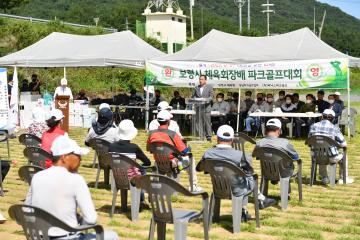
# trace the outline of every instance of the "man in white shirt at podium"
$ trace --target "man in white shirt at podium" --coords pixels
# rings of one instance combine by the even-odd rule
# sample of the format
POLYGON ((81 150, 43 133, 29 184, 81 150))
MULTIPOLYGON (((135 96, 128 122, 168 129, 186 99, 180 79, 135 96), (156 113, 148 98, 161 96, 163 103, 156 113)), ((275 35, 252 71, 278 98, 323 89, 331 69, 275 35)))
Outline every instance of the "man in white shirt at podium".
MULTIPOLYGON (((212 86, 207 84, 207 76, 205 75, 200 75, 199 80, 199 85, 195 87, 195 91, 192 97, 193 99, 200 98, 201 98, 206 101, 204 104, 205 113, 196 112, 200 109, 199 108, 195 108, 196 114, 196 120, 198 124, 199 122, 199 127, 203 125, 200 124, 204 124, 205 135, 208 141, 211 141, 212 132, 211 125, 211 103, 213 96, 213 88, 212 86)), ((198 134, 199 132, 199 128, 198 130, 198 134)))

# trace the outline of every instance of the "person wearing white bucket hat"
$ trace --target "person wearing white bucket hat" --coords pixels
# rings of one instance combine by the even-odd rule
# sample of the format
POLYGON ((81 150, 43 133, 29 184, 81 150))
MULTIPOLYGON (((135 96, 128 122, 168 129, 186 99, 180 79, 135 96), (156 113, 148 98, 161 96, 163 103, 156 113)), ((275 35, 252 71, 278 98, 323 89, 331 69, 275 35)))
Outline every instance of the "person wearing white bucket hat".
MULTIPOLYGON (((133 122, 130 120, 122 120, 119 125, 118 136, 120 140, 115 142, 111 144, 109 148, 109 152, 114 152, 126 155, 130 158, 135 160, 139 160, 142 162, 142 166, 150 166, 151 162, 149 158, 145 155, 141 148, 136 144, 131 142, 137 135, 138 131, 135 127, 133 122)), ((144 175, 146 174, 144 169, 130 168, 128 170, 128 174, 129 180, 139 174, 144 175)), ((145 197, 142 191, 140 198, 140 208, 144 209, 148 207, 145 202, 145 197)))
MULTIPOLYGON (((170 122, 169 128, 168 129, 173 131, 176 132, 182 139, 182 135, 180 131, 180 128, 177 122, 171 119, 170 122)), ((166 101, 163 101, 158 104, 157 109, 158 112, 165 110, 169 112, 171 112, 172 108, 166 101)), ((159 128, 160 124, 157 119, 155 119, 151 121, 149 125, 149 131, 155 130, 159 128)))
POLYGON ((55 100, 57 96, 69 96, 71 101, 73 99, 73 95, 71 90, 68 86, 68 83, 66 78, 62 78, 60 82, 60 86, 59 86, 55 89, 54 98, 55 100))
MULTIPOLYGON (((81 156, 87 154, 89 150, 81 147, 73 140, 66 136, 59 136, 54 141, 51 148, 53 155, 53 167, 42 171, 34 175, 32 179, 30 188, 25 201, 26 204, 38 207, 46 211, 51 213, 56 217, 70 226, 76 227, 80 224, 95 224, 97 219, 97 214, 91 196, 89 189, 85 180, 81 175, 77 173, 81 162, 81 156), (79 208, 82 217, 78 219, 77 209, 79 208)), ((60 228, 51 228, 48 233, 51 239, 95 239, 95 234, 89 233, 70 233, 60 228)), ((117 233, 105 231, 105 239, 118 240, 117 233)))

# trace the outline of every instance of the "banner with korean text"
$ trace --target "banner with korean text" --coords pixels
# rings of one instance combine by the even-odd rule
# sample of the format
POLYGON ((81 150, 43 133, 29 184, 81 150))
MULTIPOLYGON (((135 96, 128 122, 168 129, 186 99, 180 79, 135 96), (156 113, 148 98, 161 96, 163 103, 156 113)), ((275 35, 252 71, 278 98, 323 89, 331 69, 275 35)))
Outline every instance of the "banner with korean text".
POLYGON ((285 61, 243 64, 224 63, 185 61, 161 61, 151 60, 146 62, 146 84, 150 85, 183 87, 193 87, 197 85, 199 76, 204 73, 208 78, 208 83, 218 88, 239 88, 252 89, 256 88, 265 89, 306 89, 310 88, 333 89, 348 89, 348 59, 316 59, 318 60, 285 61))
POLYGON ((7 69, 3 68, 0 68, 0 125, 2 125, 8 121, 9 104, 8 93, 7 73, 7 69))

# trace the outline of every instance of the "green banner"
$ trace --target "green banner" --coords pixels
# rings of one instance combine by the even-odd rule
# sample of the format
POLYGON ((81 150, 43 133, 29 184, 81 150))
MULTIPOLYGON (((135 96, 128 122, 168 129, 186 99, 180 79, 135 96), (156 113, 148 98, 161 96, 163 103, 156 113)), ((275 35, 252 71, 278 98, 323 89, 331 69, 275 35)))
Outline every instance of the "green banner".
POLYGON ((335 89, 348 89, 348 59, 318 59, 316 60, 288 61, 242 64, 207 62, 157 61, 151 60, 146 63, 146 84, 151 85, 185 87, 193 87, 197 85, 199 76, 203 74, 208 77, 208 83, 218 88, 233 88, 290 89, 303 89, 312 88, 335 89))

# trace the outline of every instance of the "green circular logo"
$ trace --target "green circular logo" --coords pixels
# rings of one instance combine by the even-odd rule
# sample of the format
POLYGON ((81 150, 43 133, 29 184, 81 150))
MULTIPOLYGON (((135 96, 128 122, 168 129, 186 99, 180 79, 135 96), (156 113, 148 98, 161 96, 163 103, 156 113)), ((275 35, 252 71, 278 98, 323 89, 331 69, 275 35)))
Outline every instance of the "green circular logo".
POLYGON ((172 78, 173 78, 174 74, 174 72, 173 68, 169 67, 164 67, 162 71, 162 74, 164 79, 168 80, 172 78))
POLYGON ((314 64, 310 65, 307 69, 307 77, 311 79, 312 80, 318 80, 323 77, 324 74, 323 69, 319 64, 314 64))

